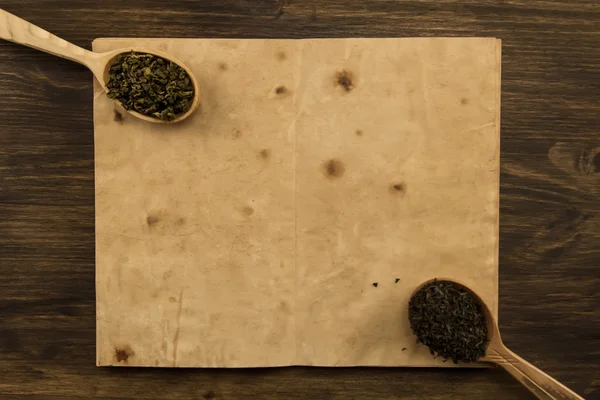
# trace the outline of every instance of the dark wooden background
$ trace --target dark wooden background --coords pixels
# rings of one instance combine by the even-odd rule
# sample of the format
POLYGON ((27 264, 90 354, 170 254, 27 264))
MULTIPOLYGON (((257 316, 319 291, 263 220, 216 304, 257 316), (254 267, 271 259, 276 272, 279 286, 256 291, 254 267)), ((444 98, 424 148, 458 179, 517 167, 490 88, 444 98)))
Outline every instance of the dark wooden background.
MULTIPOLYGON (((506 345, 586 397, 600 400, 600 4, 598 0, 411 1, 389 0, 281 0, 147 0, 0 0, 1 7, 87 49, 96 37, 235 37, 280 38, 329 37, 491 36, 503 39, 500 288, 500 323, 506 345)), ((95 368, 94 209, 92 75, 82 66, 0 40, 0 400, 70 400, 84 398, 117 399, 354 399, 530 399, 531 395, 500 370, 366 369, 281 368, 240 370, 95 368)))

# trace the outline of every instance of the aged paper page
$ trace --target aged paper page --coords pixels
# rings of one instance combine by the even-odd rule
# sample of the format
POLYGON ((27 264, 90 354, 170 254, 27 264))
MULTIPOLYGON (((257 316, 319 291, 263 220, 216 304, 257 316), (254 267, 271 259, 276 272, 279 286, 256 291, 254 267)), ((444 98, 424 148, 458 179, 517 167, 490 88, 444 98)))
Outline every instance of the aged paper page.
POLYGON ((424 281, 437 277, 451 277, 472 286, 493 309, 497 309, 497 248, 499 137, 498 132, 499 48, 495 39, 343 39, 305 41, 302 50, 302 78, 297 103, 297 226, 297 311, 298 363, 314 365, 431 365, 434 361, 424 346, 416 346, 408 322, 408 300, 413 290, 424 281))
POLYGON ((294 63, 281 63, 276 56, 277 52, 293 53, 286 49, 295 42, 280 42, 276 47, 265 41, 153 40, 99 40, 94 42, 94 50, 99 52, 134 44, 145 45, 174 54, 191 68, 198 78, 202 93, 202 108, 186 122, 171 126, 147 123, 120 111, 97 89, 95 108, 97 303, 98 365, 219 366, 286 365, 294 362, 294 243, 294 138, 288 127, 294 116, 293 100, 289 95, 277 99, 271 79, 294 79, 294 63))

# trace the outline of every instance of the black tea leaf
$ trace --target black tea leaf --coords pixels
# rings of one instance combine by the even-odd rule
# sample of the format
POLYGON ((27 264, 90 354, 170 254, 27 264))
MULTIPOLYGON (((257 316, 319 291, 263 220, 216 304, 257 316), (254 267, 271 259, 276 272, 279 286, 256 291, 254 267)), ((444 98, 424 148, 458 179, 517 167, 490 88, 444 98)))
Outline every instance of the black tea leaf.
POLYGON ((450 359, 456 362, 472 362, 484 356, 488 342, 487 337, 488 331, 484 313, 478 298, 456 283, 449 281, 439 281, 435 280, 419 289, 411 298, 409 302, 409 319, 412 331, 417 337, 417 342, 422 343, 428 346, 432 355, 441 357, 445 360, 450 359))

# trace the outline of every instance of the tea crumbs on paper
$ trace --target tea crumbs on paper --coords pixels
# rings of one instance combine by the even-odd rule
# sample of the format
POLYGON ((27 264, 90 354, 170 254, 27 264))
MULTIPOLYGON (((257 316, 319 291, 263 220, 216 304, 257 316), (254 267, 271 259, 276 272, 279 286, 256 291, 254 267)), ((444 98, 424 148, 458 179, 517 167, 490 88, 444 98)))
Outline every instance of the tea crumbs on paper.
POLYGON ((186 113, 191 107, 194 96, 194 90, 191 79, 185 70, 171 61, 146 53, 130 52, 119 55, 109 69, 109 80, 107 86, 108 91, 107 96, 120 102, 126 110, 132 110, 144 115, 158 119, 168 121, 175 119, 178 115, 186 113))

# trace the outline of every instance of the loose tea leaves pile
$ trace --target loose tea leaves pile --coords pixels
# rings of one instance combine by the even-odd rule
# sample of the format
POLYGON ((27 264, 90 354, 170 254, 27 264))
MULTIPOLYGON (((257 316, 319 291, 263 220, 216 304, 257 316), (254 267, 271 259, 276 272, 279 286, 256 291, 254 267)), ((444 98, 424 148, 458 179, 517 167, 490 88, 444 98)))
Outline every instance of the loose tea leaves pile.
POLYGON ((120 101, 125 109, 132 110, 145 115, 159 119, 169 121, 186 112, 190 109, 194 96, 194 90, 191 80, 186 71, 177 64, 151 54, 132 52, 119 55, 109 69, 108 97, 120 101))
POLYGON ((417 337, 417 341, 428 346, 432 355, 438 356, 458 362, 473 362, 485 355, 487 344, 487 326, 481 304, 475 296, 460 286, 450 281, 440 281, 436 280, 424 286, 413 295, 409 302, 409 319, 412 331, 417 337))

